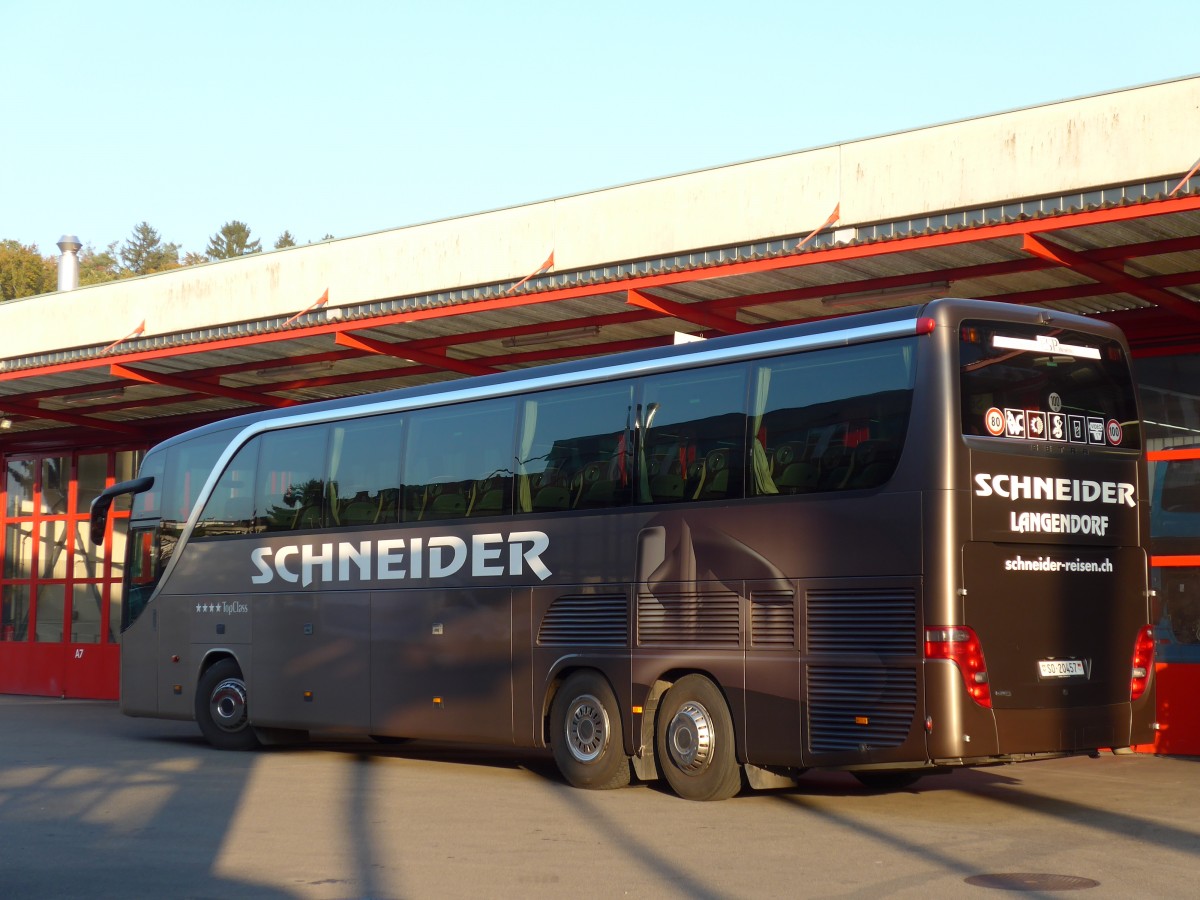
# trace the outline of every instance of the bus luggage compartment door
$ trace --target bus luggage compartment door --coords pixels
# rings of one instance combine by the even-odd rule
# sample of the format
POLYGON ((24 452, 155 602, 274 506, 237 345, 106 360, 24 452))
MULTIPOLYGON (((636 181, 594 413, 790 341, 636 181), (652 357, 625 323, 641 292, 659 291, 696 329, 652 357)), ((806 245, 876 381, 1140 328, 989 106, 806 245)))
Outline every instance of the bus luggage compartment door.
POLYGON ((369 688, 368 647, 370 622, 366 594, 346 591, 339 592, 260 595, 253 600, 254 643, 250 707, 254 724, 286 728, 332 728, 358 730, 367 728, 369 688))
POLYGON ((371 660, 372 675, 371 732, 394 737, 484 741, 507 743, 513 738, 512 647, 512 591, 505 587, 374 592, 371 596, 372 633, 371 660))

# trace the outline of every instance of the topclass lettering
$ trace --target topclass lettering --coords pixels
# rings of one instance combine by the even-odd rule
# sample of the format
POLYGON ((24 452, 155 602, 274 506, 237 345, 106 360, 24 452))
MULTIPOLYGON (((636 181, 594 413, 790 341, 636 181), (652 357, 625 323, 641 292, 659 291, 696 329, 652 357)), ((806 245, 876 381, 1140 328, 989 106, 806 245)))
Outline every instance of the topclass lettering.
POLYGON ((1126 482, 1096 481, 1075 479, 977 473, 975 494, 980 497, 997 496, 1014 500, 1024 499, 1090 503, 1097 502, 1116 505, 1136 506, 1134 485, 1126 482))
POLYGON ((418 538, 312 544, 290 544, 278 548, 260 547, 251 551, 250 558, 258 573, 250 578, 253 584, 268 584, 278 577, 284 581, 309 586, 317 577, 324 583, 356 581, 431 578, 446 578, 459 572, 469 565, 469 574, 474 577, 520 576, 526 567, 542 581, 552 574, 540 557, 549 547, 549 537, 541 531, 520 531, 505 536, 499 533, 475 534, 467 540, 452 535, 418 538))

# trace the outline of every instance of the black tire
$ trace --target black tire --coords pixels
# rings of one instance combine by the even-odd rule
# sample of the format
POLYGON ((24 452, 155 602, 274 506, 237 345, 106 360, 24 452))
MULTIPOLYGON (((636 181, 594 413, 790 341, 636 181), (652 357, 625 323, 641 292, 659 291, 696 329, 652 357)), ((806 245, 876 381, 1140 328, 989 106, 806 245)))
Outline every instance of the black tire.
POLYGON ((897 770, 893 771, 867 771, 853 772, 854 777, 865 787, 874 791, 889 791, 900 790, 912 786, 921 778, 923 773, 910 770, 897 770))
POLYGON ((200 677, 195 700, 195 716, 203 736, 213 747, 224 750, 242 751, 254 749, 259 745, 259 740, 249 721, 248 712, 248 694, 240 668, 234 660, 226 658, 217 662, 200 677))
POLYGON ((556 763, 564 778, 574 787, 601 790, 624 787, 630 783, 630 761, 624 750, 622 721, 614 693, 605 678, 595 671, 581 671, 569 677, 555 695, 550 709, 551 743, 556 763))
POLYGON ((736 758, 732 719, 723 696, 714 683, 704 676, 693 674, 682 678, 667 691, 659 708, 656 732, 656 747, 658 763, 664 776, 674 791, 684 799, 702 801, 729 799, 741 789, 741 770, 736 758))

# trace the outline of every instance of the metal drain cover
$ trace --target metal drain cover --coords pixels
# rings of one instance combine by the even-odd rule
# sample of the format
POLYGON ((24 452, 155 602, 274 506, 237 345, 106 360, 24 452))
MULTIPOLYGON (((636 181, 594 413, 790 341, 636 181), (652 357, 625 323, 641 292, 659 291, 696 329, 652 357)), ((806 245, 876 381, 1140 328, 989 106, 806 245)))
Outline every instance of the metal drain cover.
POLYGON ((966 883, 975 886, 1001 890, 1035 892, 1046 891, 1063 891, 1082 890, 1098 887, 1100 883, 1093 879, 1078 876, 1038 873, 996 873, 972 876, 965 879, 966 883))

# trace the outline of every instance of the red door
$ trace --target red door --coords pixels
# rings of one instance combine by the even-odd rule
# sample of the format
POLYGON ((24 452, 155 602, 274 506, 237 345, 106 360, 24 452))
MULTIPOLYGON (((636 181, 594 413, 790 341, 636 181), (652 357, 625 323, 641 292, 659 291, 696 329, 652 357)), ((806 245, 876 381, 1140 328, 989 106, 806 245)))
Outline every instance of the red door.
POLYGON ((0 552, 4 562, 0 574, 0 693, 116 700, 118 688, 120 603, 127 511, 118 510, 103 546, 93 546, 87 533, 90 502, 104 487, 133 476, 137 450, 98 450, 45 455, 11 456, 4 460, 5 477, 0 486, 0 552))

